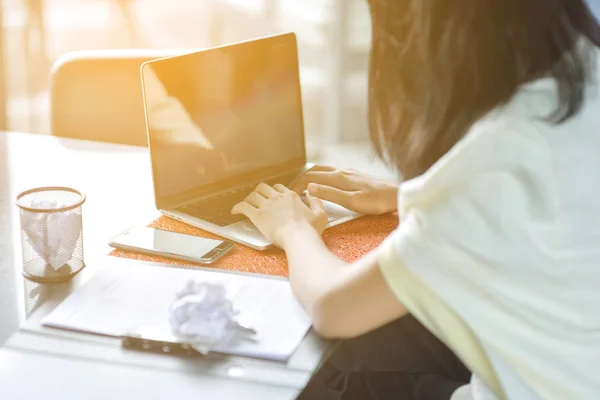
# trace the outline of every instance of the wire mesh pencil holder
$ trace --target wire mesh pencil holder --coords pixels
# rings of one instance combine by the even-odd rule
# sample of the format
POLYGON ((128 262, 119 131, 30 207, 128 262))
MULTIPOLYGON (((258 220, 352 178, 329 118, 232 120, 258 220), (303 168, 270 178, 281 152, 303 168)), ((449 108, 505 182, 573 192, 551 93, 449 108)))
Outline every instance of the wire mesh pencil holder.
POLYGON ((85 195, 75 189, 64 187, 42 187, 25 191, 17 196, 17 204, 20 209, 21 233, 23 260, 23 275, 29 280, 39 283, 57 283, 69 280, 85 267, 83 247, 82 214, 82 206, 85 201, 85 195))

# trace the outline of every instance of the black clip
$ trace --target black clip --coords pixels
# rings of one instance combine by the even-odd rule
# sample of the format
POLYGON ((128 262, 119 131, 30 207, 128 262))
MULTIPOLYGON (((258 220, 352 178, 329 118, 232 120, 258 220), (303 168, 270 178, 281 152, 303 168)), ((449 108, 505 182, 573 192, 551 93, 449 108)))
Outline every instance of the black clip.
POLYGON ((157 335, 152 335, 136 333, 132 333, 121 337, 121 343, 123 348, 131 350, 155 353, 186 357, 194 357, 203 356, 203 354, 198 351, 189 343, 178 341, 169 336, 161 337, 157 335))

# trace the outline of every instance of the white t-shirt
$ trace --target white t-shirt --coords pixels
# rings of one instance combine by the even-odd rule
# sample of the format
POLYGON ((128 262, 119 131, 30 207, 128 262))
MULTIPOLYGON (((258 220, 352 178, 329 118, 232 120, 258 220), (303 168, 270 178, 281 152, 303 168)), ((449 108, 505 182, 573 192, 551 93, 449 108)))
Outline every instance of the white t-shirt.
POLYGON ((380 263, 386 281, 408 309, 449 345, 500 398, 521 399, 600 399, 600 87, 588 85, 584 105, 580 112, 562 124, 552 124, 545 119, 557 106, 556 85, 552 79, 543 79, 522 87, 510 102, 476 123, 464 138, 423 175, 402 184, 399 193, 400 226, 383 246, 393 248, 393 256, 382 256, 380 263), (412 288, 421 284, 432 291, 424 301, 412 288), (450 322, 441 324, 439 315, 450 322), (453 329, 454 323, 467 330, 453 329))

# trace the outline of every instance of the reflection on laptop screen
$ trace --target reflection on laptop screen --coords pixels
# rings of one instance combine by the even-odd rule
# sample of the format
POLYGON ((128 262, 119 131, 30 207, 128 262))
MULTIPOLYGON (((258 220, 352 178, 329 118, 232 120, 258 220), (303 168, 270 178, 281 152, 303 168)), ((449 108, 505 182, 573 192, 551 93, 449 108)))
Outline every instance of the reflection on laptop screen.
POLYGON ((290 34, 243 43, 153 62, 144 66, 143 77, 146 111, 156 193, 158 197, 164 198, 245 174, 294 162, 302 163, 305 156, 297 54, 294 36, 290 34))

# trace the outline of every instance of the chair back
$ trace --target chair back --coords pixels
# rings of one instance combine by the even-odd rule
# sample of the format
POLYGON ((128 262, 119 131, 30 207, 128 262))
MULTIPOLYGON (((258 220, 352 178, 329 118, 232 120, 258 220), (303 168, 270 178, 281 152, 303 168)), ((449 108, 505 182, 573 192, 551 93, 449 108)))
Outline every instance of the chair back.
POLYGON ((147 139, 140 74, 140 66, 146 61, 182 53, 182 51, 128 50, 94 50, 68 53, 56 62, 51 75, 50 108, 50 125, 52 134, 65 137, 104 142, 143 146, 147 146, 147 139))

